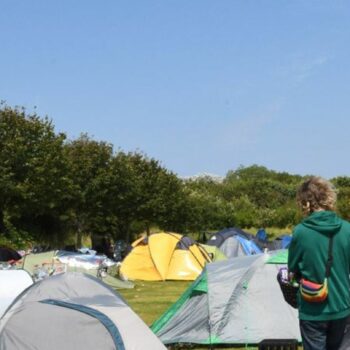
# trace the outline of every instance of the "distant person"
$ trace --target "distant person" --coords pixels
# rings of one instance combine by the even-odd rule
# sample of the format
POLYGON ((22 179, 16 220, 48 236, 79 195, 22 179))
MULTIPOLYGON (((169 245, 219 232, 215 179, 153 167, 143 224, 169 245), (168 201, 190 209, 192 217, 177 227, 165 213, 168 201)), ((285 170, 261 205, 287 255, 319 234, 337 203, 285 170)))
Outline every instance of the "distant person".
POLYGON ((102 253, 108 257, 108 258, 112 259, 113 257, 113 246, 112 241, 110 236, 106 235, 105 235, 102 240, 102 253))
POLYGON ((336 203, 336 192, 334 186, 328 181, 319 177, 311 177, 301 185, 297 192, 297 201, 305 217, 294 229, 293 236, 289 249, 288 268, 290 272, 290 278, 300 279, 300 288, 298 294, 298 303, 300 327, 304 350, 336 350, 340 347, 344 334, 347 318, 350 313, 350 282, 349 278, 350 268, 350 223, 338 217, 334 211, 336 203))
POLYGON ((98 235, 94 235, 92 238, 92 249, 96 251, 97 254, 101 254, 105 255, 109 258, 113 258, 113 246, 111 237, 108 235, 102 235, 104 236, 98 235))

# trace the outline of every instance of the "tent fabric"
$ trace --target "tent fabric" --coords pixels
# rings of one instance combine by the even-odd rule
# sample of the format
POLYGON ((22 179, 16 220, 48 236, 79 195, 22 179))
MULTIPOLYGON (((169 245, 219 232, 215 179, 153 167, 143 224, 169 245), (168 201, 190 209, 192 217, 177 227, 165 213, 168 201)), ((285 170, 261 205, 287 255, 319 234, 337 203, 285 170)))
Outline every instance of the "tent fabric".
POLYGON ((248 240, 245 238, 239 235, 237 235, 236 238, 240 244, 244 251, 245 255, 250 255, 257 254, 262 252, 260 248, 258 247, 254 241, 248 240))
POLYGON ((103 264, 108 267, 113 266, 117 263, 116 262, 108 258, 104 255, 98 255, 84 254, 77 252, 58 251, 56 255, 56 259, 65 264, 72 267, 81 267, 87 270, 96 268, 103 264))
POLYGON ((263 240, 259 239, 258 238, 257 243, 261 249, 265 249, 265 248, 271 251, 273 250, 286 249, 288 248, 290 244, 292 239, 292 235, 287 234, 283 234, 270 241, 268 240, 263 240))
POLYGON ((139 239, 132 244, 133 248, 123 261, 120 271, 122 276, 132 280, 146 280, 150 281, 173 280, 195 280, 201 272, 206 263, 211 261, 207 252, 191 239, 175 233, 156 233, 142 239, 139 239))
POLYGON ((252 255, 262 253, 261 249, 254 241, 254 236, 238 228, 229 228, 218 232, 212 235, 206 244, 218 247, 228 258, 230 258, 247 255, 252 255))
POLYGON ((350 349, 350 317, 348 317, 347 324, 345 330, 345 334, 341 345, 339 349, 340 350, 346 350, 350 349))
POLYGON ((0 247, 0 261, 3 262, 11 261, 12 260, 17 261, 22 259, 22 256, 16 251, 10 248, 6 247, 0 247))
POLYGON ((105 315, 99 311, 89 307, 83 305, 79 305, 72 303, 68 303, 63 301, 49 299, 43 300, 40 302, 56 306, 60 306, 81 312, 93 317, 100 321, 110 334, 113 341, 117 350, 125 350, 124 343, 120 334, 117 328, 113 322, 105 315))
POLYGON ((265 243, 268 239, 267 233, 266 233, 265 229, 262 228, 258 230, 256 234, 256 238, 261 241, 265 241, 265 243))
POLYGON ((8 270, 0 270, 0 319, 7 309, 18 295, 27 288, 33 284, 33 281, 30 275, 24 270, 19 270, 12 269, 8 270))
POLYGON ((267 261, 266 263, 269 264, 287 264, 288 262, 288 250, 286 249, 280 249, 282 250, 277 250, 267 261))
POLYGON ((204 244, 200 244, 200 245, 208 254, 213 262, 218 261, 227 260, 227 258, 225 254, 218 248, 215 246, 208 245, 204 244))
POLYGON ((48 252, 37 253, 35 254, 33 253, 26 255, 24 260, 23 261, 23 269, 27 270, 32 276, 33 274, 35 269, 39 266, 46 265, 50 265, 54 264, 55 251, 46 251, 48 252))
MULTIPOLYGON (((77 264, 73 265, 73 266, 59 262, 56 258, 56 251, 49 251, 43 253, 31 254, 27 255, 23 261, 23 268, 27 271, 32 275, 34 275, 37 268, 41 268, 49 270, 55 269, 58 272, 66 271, 67 272, 80 272, 89 274, 96 277, 98 272, 98 264, 91 269, 91 266, 87 269, 84 264, 77 266, 77 264)), ((111 287, 116 289, 133 288, 135 284, 130 281, 124 281, 118 278, 107 273, 107 275, 102 278, 103 282, 111 287)))
POLYGON ((288 248, 290 244, 292 239, 292 235, 284 234, 286 235, 282 235, 276 238, 274 241, 277 247, 275 248, 280 249, 286 249, 288 248))
POLYGON ((299 329, 297 311, 285 303, 276 278, 280 265, 265 263, 269 256, 264 254, 245 256, 208 264, 198 279, 188 288, 180 299, 151 326, 153 330, 165 344, 178 343, 219 344, 257 344, 264 339, 301 339, 299 329), (201 280, 207 287, 203 288, 201 280))
POLYGON ((241 229, 236 227, 231 227, 233 228, 226 228, 213 234, 208 241, 207 244, 212 245, 220 246, 226 238, 236 235, 239 235, 249 240, 250 240, 254 239, 254 235, 251 234, 241 229))
POLYGON ((0 321, 0 349, 5 350, 25 349, 46 350, 73 350, 77 349, 92 350, 123 350, 118 346, 118 333, 126 350, 153 349, 157 350, 166 349, 163 345, 140 318, 135 314, 118 294, 98 279, 85 274, 71 272, 52 276, 33 285, 20 295, 14 302, 0 321))
MULTIPOLYGON (((181 235, 173 234, 175 235, 159 234, 155 234, 150 236, 148 241, 149 251, 153 263, 159 273, 162 280, 166 279, 169 267, 170 264, 177 245, 181 239, 181 235)), ((181 263, 181 259, 182 258, 176 257, 177 261, 179 258, 181 263)))

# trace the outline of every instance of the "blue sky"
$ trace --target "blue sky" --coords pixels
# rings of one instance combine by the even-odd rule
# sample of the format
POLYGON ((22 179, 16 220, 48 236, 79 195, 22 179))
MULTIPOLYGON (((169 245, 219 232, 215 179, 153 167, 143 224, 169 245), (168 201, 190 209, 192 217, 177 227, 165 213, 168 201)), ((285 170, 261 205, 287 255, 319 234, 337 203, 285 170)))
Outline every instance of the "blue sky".
POLYGON ((349 1, 231 0, 159 0, 95 1, 85 0, 33 1, 1 0, 0 8, 0 98, 10 105, 24 106, 30 110, 36 105, 38 113, 52 118, 57 131, 65 131, 70 138, 77 138, 82 131, 99 140, 105 140, 126 151, 140 150, 181 176, 193 175, 204 172, 222 175, 240 165, 260 164, 274 170, 304 175, 313 174, 330 177, 350 174, 349 146, 350 74, 350 23, 348 16, 350 5, 349 1))

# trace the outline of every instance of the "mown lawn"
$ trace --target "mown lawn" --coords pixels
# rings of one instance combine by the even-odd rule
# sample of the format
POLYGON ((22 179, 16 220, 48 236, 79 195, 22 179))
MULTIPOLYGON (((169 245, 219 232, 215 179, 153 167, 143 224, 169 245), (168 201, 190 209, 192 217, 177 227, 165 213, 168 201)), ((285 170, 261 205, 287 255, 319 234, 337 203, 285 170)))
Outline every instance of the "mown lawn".
POLYGON ((135 288, 131 289, 125 289, 119 290, 120 294, 124 297, 133 310, 149 325, 150 325, 170 307, 192 282, 176 281, 153 282, 139 281, 135 281, 135 288))

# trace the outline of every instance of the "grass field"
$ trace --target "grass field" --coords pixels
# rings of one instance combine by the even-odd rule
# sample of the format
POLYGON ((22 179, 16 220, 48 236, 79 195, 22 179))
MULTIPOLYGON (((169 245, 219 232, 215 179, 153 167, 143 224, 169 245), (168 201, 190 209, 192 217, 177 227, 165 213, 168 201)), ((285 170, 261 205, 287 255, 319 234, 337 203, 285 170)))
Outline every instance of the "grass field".
POLYGON ((135 312, 149 325, 150 325, 172 305, 191 283, 192 282, 176 281, 153 282, 139 281, 135 281, 135 288, 131 289, 125 289, 119 290, 120 293, 126 300, 135 312))

